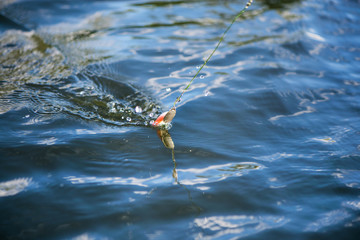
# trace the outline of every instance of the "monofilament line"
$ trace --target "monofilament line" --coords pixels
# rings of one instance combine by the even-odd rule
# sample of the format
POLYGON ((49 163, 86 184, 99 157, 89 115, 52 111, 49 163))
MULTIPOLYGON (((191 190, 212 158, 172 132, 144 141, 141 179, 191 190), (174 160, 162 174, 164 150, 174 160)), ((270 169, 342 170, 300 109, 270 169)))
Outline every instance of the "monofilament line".
POLYGON ((233 19, 231 23, 226 29, 222 35, 215 48, 195 74, 188 84, 183 90, 179 97, 177 97, 174 103, 174 106, 172 107, 175 107, 177 103, 181 100, 181 98, 185 92, 190 86, 194 80, 198 75, 203 68, 211 58, 218 48, 223 40, 225 36, 230 29, 234 23, 246 10, 252 4, 253 0, 249 0, 246 5, 233 19))

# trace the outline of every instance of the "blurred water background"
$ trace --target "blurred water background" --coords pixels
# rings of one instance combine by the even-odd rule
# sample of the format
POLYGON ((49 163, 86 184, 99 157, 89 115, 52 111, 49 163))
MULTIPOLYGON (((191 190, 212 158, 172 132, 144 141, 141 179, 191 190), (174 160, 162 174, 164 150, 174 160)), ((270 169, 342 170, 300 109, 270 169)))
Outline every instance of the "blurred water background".
POLYGON ((164 135, 175 144, 174 150, 165 147, 150 124, 158 114, 169 109, 181 91, 216 45, 219 38, 232 19, 246 4, 245 0, 96 1, 92 0, 4 0, 0 5, 0 239, 353 239, 360 238, 360 1, 353 0, 257 0, 233 26, 221 46, 178 105, 172 129, 164 135))

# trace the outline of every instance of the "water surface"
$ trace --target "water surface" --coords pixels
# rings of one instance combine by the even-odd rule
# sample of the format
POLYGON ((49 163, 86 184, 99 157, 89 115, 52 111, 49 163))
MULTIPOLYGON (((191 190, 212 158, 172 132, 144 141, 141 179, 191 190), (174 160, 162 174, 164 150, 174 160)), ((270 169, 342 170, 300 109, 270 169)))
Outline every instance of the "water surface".
POLYGON ((246 1, 65 1, 20 0, 0 2, 0 239, 170 239, 335 239, 357 239, 360 233, 360 95, 360 34, 360 4, 353 0, 255 1, 245 14, 235 23, 219 49, 177 105, 177 113, 170 131, 161 135, 171 139, 175 146, 174 150, 167 148, 150 125, 157 115, 169 109, 177 97, 215 46, 220 36, 232 19, 245 5, 246 1))

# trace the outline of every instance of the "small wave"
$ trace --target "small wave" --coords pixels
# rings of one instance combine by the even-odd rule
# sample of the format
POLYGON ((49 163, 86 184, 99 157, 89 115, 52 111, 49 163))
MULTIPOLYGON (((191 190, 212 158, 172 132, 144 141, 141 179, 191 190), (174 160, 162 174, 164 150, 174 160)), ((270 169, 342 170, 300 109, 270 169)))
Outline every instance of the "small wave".
POLYGON ((331 175, 338 179, 338 181, 346 185, 347 187, 356 189, 360 189, 360 170, 352 170, 344 169, 340 169, 335 172, 331 175))

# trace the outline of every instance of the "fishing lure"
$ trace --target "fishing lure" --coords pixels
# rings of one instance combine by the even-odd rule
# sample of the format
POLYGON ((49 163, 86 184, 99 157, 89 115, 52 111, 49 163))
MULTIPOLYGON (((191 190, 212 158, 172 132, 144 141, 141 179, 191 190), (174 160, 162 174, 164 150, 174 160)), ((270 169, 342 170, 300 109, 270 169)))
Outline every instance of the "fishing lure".
POLYGON ((233 19, 231 23, 226 29, 222 35, 215 48, 202 65, 193 77, 188 84, 183 90, 179 97, 177 97, 172 108, 168 111, 163 113, 154 121, 153 126, 160 127, 168 126, 176 115, 176 105, 179 101, 180 103, 181 98, 185 92, 190 86, 194 80, 198 75, 203 68, 211 58, 218 48, 223 40, 226 34, 234 23, 246 10, 252 4, 253 0, 248 0, 247 4, 245 6, 233 19))
POLYGON ((168 111, 163 113, 154 121, 153 126, 161 127, 165 127, 169 125, 175 116, 176 114, 176 108, 174 107, 168 111))

